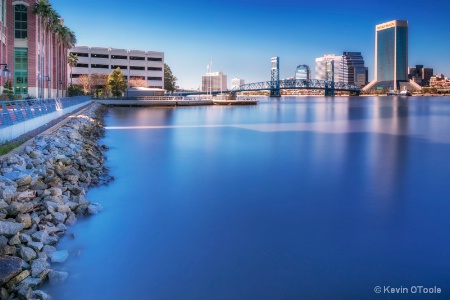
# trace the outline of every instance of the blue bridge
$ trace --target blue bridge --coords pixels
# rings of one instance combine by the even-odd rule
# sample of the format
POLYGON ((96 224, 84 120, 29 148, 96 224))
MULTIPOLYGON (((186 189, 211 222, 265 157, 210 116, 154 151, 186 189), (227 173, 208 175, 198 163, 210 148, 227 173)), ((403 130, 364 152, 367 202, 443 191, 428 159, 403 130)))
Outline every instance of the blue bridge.
POLYGON ((334 80, 298 79, 291 79, 279 80, 279 58, 277 57, 272 58, 271 80, 269 81, 245 84, 241 85, 230 90, 206 92, 196 91, 180 91, 179 94, 183 96, 194 95, 202 95, 211 94, 216 95, 222 93, 231 94, 235 94, 239 92, 259 91, 264 90, 270 91, 270 95, 274 97, 279 97, 281 94, 281 90, 293 89, 314 90, 324 90, 326 96, 334 96, 335 92, 348 92, 352 95, 359 95, 361 91, 359 86, 337 82, 332 81, 334 80))
MULTIPOLYGON (((294 89, 315 90, 324 90, 326 96, 333 96, 336 91, 343 92, 349 92, 350 94, 359 95, 361 90, 358 86, 337 82, 328 81, 311 79, 312 80, 305 80, 285 79, 287 80, 269 81, 259 82, 240 85, 240 86, 230 90, 218 91, 212 91, 213 96, 222 93, 232 93, 267 90, 271 92, 271 96, 280 96, 280 90, 294 89)), ((183 92, 180 94, 184 96, 191 95, 211 94, 211 92, 202 92, 183 92)))

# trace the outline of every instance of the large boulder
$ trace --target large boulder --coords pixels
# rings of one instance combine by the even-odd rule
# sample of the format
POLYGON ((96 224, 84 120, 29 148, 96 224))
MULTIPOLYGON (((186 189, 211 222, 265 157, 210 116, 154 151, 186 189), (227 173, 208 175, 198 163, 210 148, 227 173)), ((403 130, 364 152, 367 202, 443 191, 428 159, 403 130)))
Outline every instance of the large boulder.
POLYGON ((22 266, 22 261, 21 259, 17 257, 7 256, 1 256, 0 259, 0 286, 2 286, 11 279, 17 275, 22 271, 21 264, 22 266))
POLYGON ((50 266, 46 259, 37 259, 33 261, 31 265, 31 276, 36 277, 49 268, 50 266))
POLYGON ((24 229, 24 224, 22 223, 8 222, 0 221, 0 235, 11 236, 15 235, 20 231, 24 229))

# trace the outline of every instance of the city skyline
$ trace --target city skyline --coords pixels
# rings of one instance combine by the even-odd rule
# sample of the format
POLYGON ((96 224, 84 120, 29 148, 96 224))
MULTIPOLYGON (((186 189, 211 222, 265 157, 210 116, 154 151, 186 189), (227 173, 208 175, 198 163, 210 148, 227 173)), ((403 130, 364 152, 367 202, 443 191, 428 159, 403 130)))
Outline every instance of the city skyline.
POLYGON ((338 54, 347 51, 361 52, 369 69, 369 81, 374 79, 374 27, 378 24, 395 19, 403 19, 409 21, 409 65, 421 64, 434 68, 435 73, 450 74, 450 42, 446 37, 450 24, 446 16, 450 3, 441 3, 439 7, 419 5, 410 1, 380 1, 365 3, 352 0, 342 4, 333 1, 324 1, 317 3, 296 3, 292 1, 280 1, 275 9, 269 1, 198 1, 186 3, 178 0, 160 3, 139 0, 128 6, 123 6, 122 2, 100 0, 93 2, 82 0, 75 4, 59 1, 52 1, 52 6, 65 18, 65 24, 75 31, 79 46, 91 46, 160 51, 165 52, 165 61, 178 79, 177 83, 180 87, 198 89, 201 85, 201 76, 205 74, 211 58, 213 63, 211 71, 216 72, 222 71, 230 78, 241 78, 248 82, 266 81, 270 79, 270 57, 280 56, 280 78, 292 77, 298 64, 314 65, 315 58, 330 53, 338 54))

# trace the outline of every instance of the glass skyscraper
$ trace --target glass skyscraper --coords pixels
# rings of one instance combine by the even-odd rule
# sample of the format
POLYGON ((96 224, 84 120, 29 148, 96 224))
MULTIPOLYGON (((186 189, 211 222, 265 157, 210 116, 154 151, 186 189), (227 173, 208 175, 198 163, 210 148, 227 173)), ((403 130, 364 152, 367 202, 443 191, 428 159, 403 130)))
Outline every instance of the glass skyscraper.
POLYGON ((363 57, 361 52, 343 52, 341 63, 341 79, 343 83, 356 85, 359 86, 363 86, 367 84, 368 73, 368 69, 365 65, 363 57))
POLYGON ((403 20, 394 20, 376 26, 375 55, 375 80, 378 82, 374 85, 384 88, 399 89, 399 82, 408 81, 407 71, 408 65, 408 22, 403 20))

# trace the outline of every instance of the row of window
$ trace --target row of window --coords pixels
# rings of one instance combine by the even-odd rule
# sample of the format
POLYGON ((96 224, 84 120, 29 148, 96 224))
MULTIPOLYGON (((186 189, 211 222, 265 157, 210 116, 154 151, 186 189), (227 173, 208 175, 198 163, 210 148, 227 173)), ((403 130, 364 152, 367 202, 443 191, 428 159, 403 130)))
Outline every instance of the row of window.
MULTIPOLYGON (((147 80, 149 80, 162 81, 162 77, 147 77, 147 80)), ((130 78, 136 79, 140 79, 145 80, 145 77, 143 76, 130 76, 130 78)), ((78 78, 83 75, 87 75, 85 74, 72 74, 72 78, 78 78)), ((126 79, 127 79, 127 76, 122 76, 126 79)))
MULTIPOLYGON (((133 56, 129 56, 115 55, 111 55, 111 59, 115 59, 134 60, 134 61, 138 60, 145 61, 145 57, 133 56)), ((96 54, 92 53, 91 56, 91 57, 96 58, 105 58, 109 59, 109 55, 107 54, 96 54)), ((74 54, 78 56, 79 57, 89 57, 89 53, 85 53, 71 52, 74 54)), ((147 57, 147 61, 155 61, 162 62, 162 58, 151 57, 147 57)))
MULTIPOLYGON (((108 66, 110 65, 96 64, 91 64, 91 68, 110 69, 114 69, 119 68, 124 70, 128 70, 128 66, 118 65, 111 65, 111 67, 108 66)), ((142 66, 130 66, 129 69, 131 70, 146 70, 146 67, 142 66)), ((147 67, 147 70, 150 71, 162 71, 162 68, 158 67, 147 67)), ((89 68, 89 64, 77 63, 76 67, 83 68, 89 68)))

